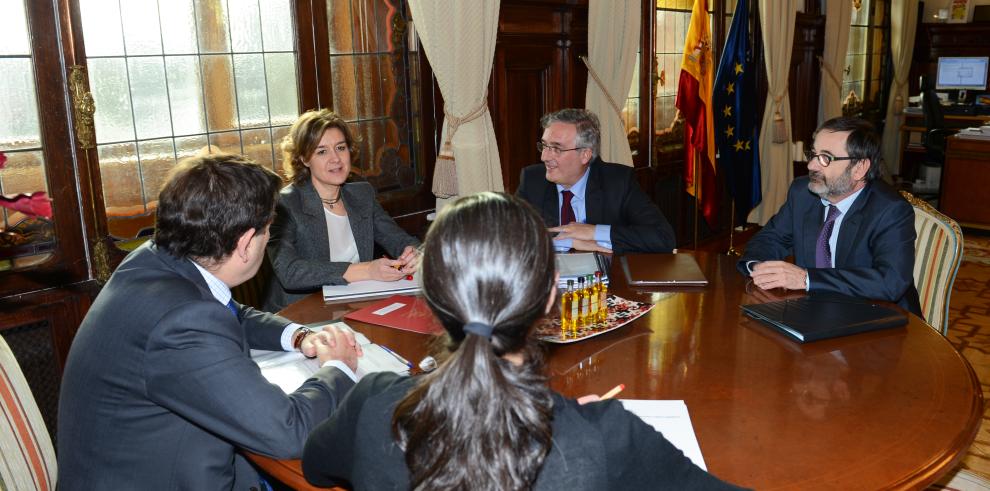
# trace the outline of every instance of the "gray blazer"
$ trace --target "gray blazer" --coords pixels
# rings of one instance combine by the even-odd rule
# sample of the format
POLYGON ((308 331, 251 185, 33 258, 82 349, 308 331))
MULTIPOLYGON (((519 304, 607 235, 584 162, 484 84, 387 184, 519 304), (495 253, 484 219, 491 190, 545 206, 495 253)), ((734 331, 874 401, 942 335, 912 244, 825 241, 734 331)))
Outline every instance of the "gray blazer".
POLYGON ((277 458, 300 457, 306 437, 313 427, 332 413, 339 399, 354 383, 337 368, 321 368, 298 390, 288 395, 265 379, 249 355, 249 348, 281 350, 280 337, 289 320, 237 304, 237 316, 216 300, 198 270, 189 260, 176 258, 148 242, 134 251, 122 262, 93 303, 72 343, 62 378, 58 418, 58 483, 61 490, 130 489, 247 489, 258 486, 258 475, 238 452, 238 448, 277 458))
MULTIPOLYGON (((323 205, 311 182, 307 181, 302 184, 291 184, 281 191, 275 220, 271 227, 271 236, 267 249, 274 273, 266 292, 265 311, 276 312, 327 284, 346 284, 343 275, 351 263, 330 261, 329 239, 323 205)), ((348 182, 342 188, 342 199, 347 209, 348 218, 361 262, 373 260, 375 242, 394 258, 400 255, 406 246, 419 246, 419 241, 400 228, 378 203, 373 187, 367 182, 348 182)))

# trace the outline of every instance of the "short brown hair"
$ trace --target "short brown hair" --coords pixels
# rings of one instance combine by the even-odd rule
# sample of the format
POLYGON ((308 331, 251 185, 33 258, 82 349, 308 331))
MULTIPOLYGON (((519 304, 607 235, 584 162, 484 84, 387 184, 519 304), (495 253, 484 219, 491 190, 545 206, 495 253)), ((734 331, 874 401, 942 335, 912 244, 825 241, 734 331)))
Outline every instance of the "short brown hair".
POLYGON ((238 238, 252 228, 261 233, 274 217, 276 200, 282 181, 275 173, 243 156, 224 154, 212 154, 185 159, 171 170, 159 195, 154 243, 175 257, 209 261, 221 261, 235 250, 238 238))
POLYGON ((295 184, 300 184, 310 179, 310 169, 303 164, 311 158, 324 134, 328 129, 335 128, 340 130, 350 151, 351 162, 352 166, 357 156, 356 142, 347 122, 336 113, 328 109, 308 111, 300 115, 281 142, 281 148, 283 155, 283 167, 288 178, 295 184))

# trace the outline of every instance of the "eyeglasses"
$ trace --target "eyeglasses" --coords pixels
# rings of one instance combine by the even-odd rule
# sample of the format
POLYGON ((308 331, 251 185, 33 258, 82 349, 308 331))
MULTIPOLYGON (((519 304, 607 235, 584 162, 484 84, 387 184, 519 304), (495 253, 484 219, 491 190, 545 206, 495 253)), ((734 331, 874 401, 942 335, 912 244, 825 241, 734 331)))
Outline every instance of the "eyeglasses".
POLYGON ((542 154, 543 150, 548 150, 552 155, 557 156, 564 152, 583 149, 588 147, 578 147, 567 149, 562 149, 558 147, 549 145, 541 141, 537 141, 536 146, 537 150, 542 154))
POLYGON ((814 159, 818 158, 819 164, 823 167, 828 167, 833 161, 852 160, 860 160, 859 158, 850 156, 838 157, 822 153, 816 153, 810 150, 806 150, 804 153, 807 161, 810 162, 814 159))

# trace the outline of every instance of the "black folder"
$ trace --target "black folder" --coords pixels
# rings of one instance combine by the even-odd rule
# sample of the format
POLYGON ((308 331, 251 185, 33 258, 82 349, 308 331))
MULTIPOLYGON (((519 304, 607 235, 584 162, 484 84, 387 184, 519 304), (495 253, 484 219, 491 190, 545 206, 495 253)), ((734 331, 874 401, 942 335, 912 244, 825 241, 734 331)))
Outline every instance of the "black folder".
POLYGON ((907 316, 899 310, 872 302, 845 296, 829 294, 815 294, 804 297, 760 304, 741 305, 742 310, 745 314, 767 324, 800 343, 850 335, 869 331, 899 327, 907 323, 907 316))

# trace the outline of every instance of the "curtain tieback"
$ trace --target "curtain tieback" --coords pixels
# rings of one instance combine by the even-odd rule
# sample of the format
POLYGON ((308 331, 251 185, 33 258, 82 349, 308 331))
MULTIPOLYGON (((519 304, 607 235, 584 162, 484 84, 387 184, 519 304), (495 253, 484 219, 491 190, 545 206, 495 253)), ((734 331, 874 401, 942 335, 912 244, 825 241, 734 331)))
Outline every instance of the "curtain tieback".
POLYGON ((895 77, 893 81, 894 85, 894 89, 893 90, 895 95, 893 111, 894 116, 902 114, 905 105, 904 100, 903 93, 907 80, 899 80, 895 77))
POLYGON ((772 134, 773 138, 772 142, 778 144, 784 143, 788 141, 788 132, 786 131, 785 122, 780 111, 782 101, 787 94, 788 90, 785 86, 784 91, 778 96, 774 96, 773 99, 775 110, 773 118, 772 134))
POLYGON ((841 79, 837 76, 832 68, 829 64, 825 62, 824 58, 821 55, 817 56, 819 62, 822 69, 828 76, 828 77, 836 87, 841 89, 841 79))
POLYGON ((447 136, 443 144, 435 165, 432 192, 437 198, 446 199, 458 195, 458 185, 452 141, 457 130, 460 126, 480 118, 488 109, 486 92, 478 105, 464 116, 457 116, 453 114, 448 105, 445 104, 444 111, 445 123, 447 127, 447 136))
POLYGON ((605 96, 609 104, 613 109, 621 121, 622 117, 621 108, 609 92, 590 62, 586 56, 579 56, 586 66, 595 83, 600 89, 605 96))

